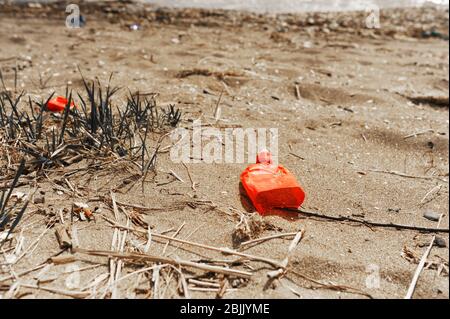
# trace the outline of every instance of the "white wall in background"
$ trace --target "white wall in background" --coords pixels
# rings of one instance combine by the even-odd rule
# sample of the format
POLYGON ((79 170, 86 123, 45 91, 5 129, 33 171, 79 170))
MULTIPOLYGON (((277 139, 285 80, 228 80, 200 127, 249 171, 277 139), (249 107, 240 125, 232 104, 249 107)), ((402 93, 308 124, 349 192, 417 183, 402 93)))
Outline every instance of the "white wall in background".
MULTIPOLYGON (((149 3, 153 3, 162 6, 181 7, 219 8, 224 9, 249 10, 249 11, 278 13, 285 12, 331 11, 367 10, 375 5, 381 8, 411 6, 416 6, 424 4, 428 0, 350 0, 261 0, 143 0, 149 3)), ((450 0, 429 0, 428 2, 443 4, 448 6, 450 0)))

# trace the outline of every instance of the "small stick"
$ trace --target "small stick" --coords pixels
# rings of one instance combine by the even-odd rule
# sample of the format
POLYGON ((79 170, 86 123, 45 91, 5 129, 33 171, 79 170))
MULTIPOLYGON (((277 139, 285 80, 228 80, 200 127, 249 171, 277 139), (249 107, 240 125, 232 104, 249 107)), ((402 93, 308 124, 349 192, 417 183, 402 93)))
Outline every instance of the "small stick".
MULTIPOLYGON (((193 230, 192 232, 187 235, 184 239, 187 240, 201 228, 203 227, 203 224, 200 225, 193 230)), ((182 245, 177 246, 175 249, 174 249, 167 255, 168 257, 175 253, 182 245)), ((177 237, 175 236, 171 237, 173 238, 177 237)))
MULTIPOLYGON (((121 274, 123 261, 119 260, 116 264, 116 270, 113 283, 113 291, 112 298, 117 298, 117 280, 120 278, 121 274)), ((121 240, 118 242, 117 246, 117 250, 122 253, 124 252, 126 240, 128 232, 127 230, 124 230, 121 240)), ((129 226, 130 221, 127 217, 127 226, 129 226)))
POLYGON ((64 210, 60 209, 58 211, 60 219, 61 224, 64 225, 65 223, 64 217, 63 215, 63 211, 64 210))
POLYGON ((17 276, 11 275, 4 277, 0 278, 0 283, 4 281, 10 280, 16 278, 16 276, 18 277, 25 275, 40 269, 45 267, 47 264, 48 263, 44 263, 37 266, 27 270, 21 272, 16 274, 16 275, 17 276))
MULTIPOLYGON (((105 290, 102 297, 105 298, 105 297, 109 290, 111 290, 112 295, 114 295, 114 290, 115 274, 117 265, 117 261, 109 256, 109 276, 107 288, 105 290)), ((119 242, 121 240, 117 238, 121 236, 120 235, 120 229, 114 229, 114 230, 111 243, 111 250, 116 250, 118 240, 119 242)))
POLYGON ((182 290, 183 288, 183 293, 186 299, 190 299, 191 297, 189 292, 189 288, 187 283, 186 278, 183 273, 182 270, 172 265, 169 265, 169 268, 170 267, 178 273, 180 277, 181 284, 182 290))
POLYGON ((44 230, 33 243, 29 246, 28 247, 14 262, 16 264, 24 257, 29 253, 32 253, 37 247, 39 243, 42 238, 50 228, 46 227, 44 230))
POLYGON ((115 195, 112 191, 110 192, 112 204, 113 206, 114 216, 116 221, 119 221, 119 214, 118 209, 115 198, 115 195))
MULTIPOLYGON (((425 201, 430 194, 432 194, 436 189, 436 195, 441 190, 442 186, 443 185, 437 185, 428 192, 425 195, 420 202, 420 206, 421 205, 425 204, 425 201)), ((427 203, 431 201, 434 198, 430 199, 427 203)))
POLYGON ((147 237, 148 239, 146 244, 143 250, 144 253, 147 253, 150 248, 152 241, 152 235, 151 228, 152 227, 148 226, 147 231, 147 237))
MULTIPOLYGON (((190 290, 195 291, 210 292, 214 292, 218 293, 220 292, 220 288, 212 288, 194 287, 189 287, 190 290)), ((238 291, 236 290, 238 289, 230 288, 232 289, 227 289, 226 292, 238 291)))
POLYGON ((305 158, 299 155, 292 152, 288 153, 293 156, 302 160, 305 160, 305 158))
POLYGON ((228 282, 227 278, 223 278, 221 281, 219 289, 217 293, 216 298, 218 298, 222 299, 226 292, 231 291, 232 291, 232 289, 228 289, 229 285, 229 280, 228 282))
POLYGON ((0 58, 0 62, 3 62, 12 60, 16 59, 17 61, 17 57, 13 56, 12 57, 2 58, 0 58))
POLYGON ((48 262, 50 262, 56 265, 60 265, 64 264, 71 263, 77 260, 73 255, 66 255, 62 256, 58 256, 50 257, 48 260, 48 262))
MULTIPOLYGON (((418 280, 423 269, 434 244, 436 237, 434 234, 430 243, 422 257, 417 267, 410 285, 406 295, 403 299, 411 299, 414 293, 418 280)), ((443 214, 441 214, 439 218, 439 221, 437 227, 438 229, 442 220, 443 214)))
POLYGON ((188 283, 194 285, 206 287, 213 288, 220 288, 220 284, 219 283, 211 282, 207 282, 194 279, 188 279, 188 283))
POLYGON ((159 293, 159 285, 160 273, 160 269, 163 268, 159 265, 157 265, 153 270, 152 277, 152 281, 154 284, 153 300, 154 299, 159 299, 160 294, 159 293))
POLYGON ((79 246, 78 229, 76 225, 74 224, 73 224, 71 229, 72 247, 77 247, 79 246))
POLYGON ((44 268, 39 271, 33 278, 34 279, 36 279, 39 283, 46 273, 48 273, 49 269, 53 266, 51 264, 47 264, 44 268))
POLYGON ((423 179, 428 180, 437 179, 445 182, 449 182, 444 179, 442 179, 436 176, 425 176, 411 175, 400 172, 395 171, 383 170, 373 169, 368 170, 372 172, 373 172, 389 174, 403 177, 408 178, 419 179, 423 179))
POLYGON ((102 264, 96 264, 88 266, 78 269, 67 270, 63 271, 64 274, 68 274, 76 272, 80 272, 93 269, 105 266, 102 264))
POLYGON ((204 264, 197 263, 189 261, 178 259, 174 259, 149 255, 145 254, 131 253, 122 253, 111 251, 88 250, 77 248, 74 252, 88 255, 108 257, 110 258, 113 257, 120 259, 142 260, 143 261, 156 262, 195 268, 203 270, 246 278, 250 278, 252 274, 248 272, 204 264))
POLYGON ((0 70, 0 82, 1 82, 5 93, 7 93, 8 90, 7 89, 4 82, 3 75, 1 69, 0 70))
POLYGON ((299 86, 298 84, 295 84, 295 91, 297 100, 301 100, 301 96, 299 86))
POLYGON ((409 138, 414 137, 428 133, 432 133, 435 131, 432 129, 427 129, 427 130, 416 132, 409 135, 404 136, 404 139, 408 139, 409 138))
POLYGON ((369 294, 365 292, 352 287, 341 285, 328 284, 318 281, 298 272, 291 268, 290 272, 295 275, 306 280, 318 285, 323 288, 326 289, 334 290, 335 291, 339 291, 356 294, 363 295, 371 299, 373 299, 373 297, 369 294))
POLYGON ((217 123, 220 119, 221 115, 221 110, 220 103, 222 98, 223 92, 225 90, 222 90, 219 97, 218 101, 215 108, 214 117, 214 118, 217 123))
POLYGON ((297 247, 303 236, 304 232, 305 231, 301 230, 295 235, 295 237, 291 242, 289 246, 287 254, 285 258, 281 263, 282 267, 274 271, 272 271, 268 273, 268 277, 272 279, 277 278, 278 278, 286 272, 288 264, 289 264, 289 260, 295 248, 297 247))
POLYGON ((154 266, 143 268, 133 272, 127 274, 119 278, 116 282, 117 283, 121 281, 137 274, 151 270, 153 270, 157 267, 165 266, 167 265, 154 265, 154 266))
MULTIPOLYGON (((116 204, 122 206, 134 208, 139 210, 150 211, 163 211, 167 210, 167 208, 157 207, 152 208, 139 205, 135 204, 123 203, 125 202, 118 201, 115 199, 116 204)), ((103 200, 100 198, 95 198, 93 199, 89 200, 92 201, 103 200)))
POLYGON ((183 183, 185 183, 183 179, 176 174, 173 170, 170 170, 171 175, 172 175, 178 180, 183 183))
MULTIPOLYGON (((264 262, 273 266, 277 268, 281 268, 281 264, 278 261, 266 258, 243 253, 232 250, 228 248, 219 248, 189 241, 171 237, 159 234, 153 233, 152 236, 158 238, 181 243, 218 252, 231 255, 234 255, 246 258, 250 260, 264 262)), ((142 230, 124 226, 116 223, 114 226, 119 228, 126 229, 133 231, 147 234, 147 231, 142 230)))
MULTIPOLYGON (((176 231, 173 235, 172 238, 173 236, 173 238, 177 236, 184 226, 185 224, 185 222, 182 223, 182 224, 176 231)), ((165 253, 169 245, 170 241, 167 241, 164 247, 162 254, 165 255, 165 253)))
POLYGON ((57 294, 64 295, 74 298, 85 298, 89 296, 90 294, 89 292, 75 291, 71 291, 54 288, 25 284, 21 284, 20 286, 33 289, 42 290, 57 294))
POLYGON ((294 236, 298 233, 294 232, 290 232, 292 233, 287 233, 274 235, 260 238, 252 240, 247 241, 240 244, 241 247, 244 246, 258 243, 273 239, 278 238, 289 237, 294 236))
POLYGON ((314 217, 328 220, 346 222, 344 221, 358 223, 364 225, 372 227, 376 227, 393 228, 407 230, 415 230, 423 232, 436 233, 449 233, 449 229, 425 227, 407 225, 390 223, 385 223, 375 222, 364 220, 343 216, 332 216, 314 212, 301 209, 296 209, 280 208, 283 210, 300 213, 301 214, 308 217, 314 217))
MULTIPOLYGON (((98 275, 96 275, 93 280, 89 281, 89 284, 88 284, 81 289, 81 291, 85 291, 86 290, 91 289, 91 293, 89 297, 92 298, 97 294, 96 290, 97 290, 98 285, 109 278, 109 272, 98 275)), ((106 287, 105 290, 106 290, 110 288, 106 287)))
POLYGON ((67 231, 67 229, 64 225, 60 225, 56 227, 55 228, 55 232, 59 245, 61 249, 66 249, 71 247, 72 246, 71 239, 67 231))
POLYGON ((196 191, 195 184, 195 183, 192 179, 189 169, 185 163, 183 162, 182 164, 185 168, 188 174, 189 179, 191 183, 191 186, 192 190, 196 191))
POLYGON ((183 292, 186 299, 190 299, 191 297, 185 276, 184 275, 181 270, 176 270, 179 272, 182 285, 183 289, 183 292))
POLYGON ((302 295, 296 290, 292 287, 290 286, 284 285, 282 282, 282 285, 288 289, 294 294, 298 297, 301 298, 302 298, 302 295))

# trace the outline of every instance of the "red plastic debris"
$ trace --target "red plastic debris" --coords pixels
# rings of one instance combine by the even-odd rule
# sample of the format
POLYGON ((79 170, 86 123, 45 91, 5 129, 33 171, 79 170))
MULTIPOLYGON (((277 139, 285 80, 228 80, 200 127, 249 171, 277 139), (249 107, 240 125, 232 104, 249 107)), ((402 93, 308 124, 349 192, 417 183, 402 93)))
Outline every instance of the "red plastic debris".
POLYGON ((278 208, 291 208, 296 209, 300 207, 305 198, 305 193, 295 178, 287 169, 280 165, 274 165, 272 159, 271 153, 267 151, 262 151, 257 156, 257 163, 251 165, 244 170, 240 176, 242 184, 248 195, 252 203, 258 212, 263 215, 270 213, 278 208))
MULTIPOLYGON (((55 98, 50 100, 47 104, 47 110, 53 112, 63 112, 68 102, 68 100, 64 97, 59 96, 55 98)), ((75 106, 72 100, 70 107, 71 109, 75 107, 75 106)))

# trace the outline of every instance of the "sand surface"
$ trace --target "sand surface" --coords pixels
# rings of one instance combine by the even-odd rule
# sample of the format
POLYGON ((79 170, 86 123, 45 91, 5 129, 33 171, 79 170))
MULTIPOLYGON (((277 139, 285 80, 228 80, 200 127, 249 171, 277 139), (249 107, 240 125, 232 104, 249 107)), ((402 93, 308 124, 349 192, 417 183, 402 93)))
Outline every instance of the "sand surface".
MULTIPOLYGON (((81 8, 88 24, 80 29, 66 29, 64 12, 53 7, 5 7, 0 12, 0 64, 7 89, 13 94, 25 90, 24 109, 28 99, 44 100, 53 92, 63 96, 67 85, 84 95, 78 65, 87 79, 98 78, 105 86, 111 72, 115 72, 112 84, 123 88, 112 101, 120 108, 127 92, 158 93, 157 100, 161 106, 174 104, 184 112, 179 126, 189 128, 196 118, 213 127, 279 128, 279 162, 294 173, 308 196, 302 208, 332 216, 345 216, 377 222, 436 227, 437 223, 423 218, 423 212, 431 210, 444 215, 440 227, 448 229, 448 160, 449 152, 448 85, 449 49, 448 40, 422 37, 422 31, 434 28, 444 33, 448 26, 448 13, 431 9, 389 11, 382 18, 381 29, 366 29, 361 14, 322 15, 269 17, 220 11, 186 10, 159 10, 125 5, 114 9, 99 7, 81 8), (179 71, 206 70, 210 72, 181 77, 179 71), (220 121, 215 121, 215 109, 219 101, 221 109, 220 121), (18 67, 16 92, 14 92, 14 68, 18 67), (139 31, 130 30, 131 23, 139 23, 139 31)), ((290 257, 288 271, 278 280, 269 282, 266 274, 274 268, 258 261, 238 262, 230 268, 252 272, 251 279, 241 280, 184 267, 185 277, 229 285, 223 298, 367 298, 404 298, 418 262, 432 238, 432 234, 305 217, 268 216, 262 219, 247 211, 239 193, 239 175, 248 164, 174 164, 166 151, 157 155, 156 172, 128 189, 122 183, 132 175, 119 164, 81 174, 62 176, 64 172, 90 164, 94 159, 88 158, 72 166, 29 175, 30 183, 17 189, 28 194, 35 186, 45 194, 45 203, 30 204, 22 221, 0 255, 0 295, 4 298, 64 298, 68 297, 121 298, 181 298, 179 273, 166 265, 158 271, 148 270, 114 282, 130 273, 153 265, 75 254, 69 263, 57 264, 46 261, 60 251, 53 226, 46 231, 46 224, 67 224, 72 232, 75 226, 80 249, 111 250, 118 235, 106 220, 115 218, 109 195, 113 191, 118 202, 148 207, 155 210, 141 210, 120 204, 118 223, 141 229, 144 233, 120 232, 123 252, 138 252, 147 241, 144 228, 126 216, 137 214, 153 233, 171 236, 183 225, 176 238, 213 246, 236 248, 243 252, 282 261, 293 237, 273 239, 252 247, 239 247, 235 241, 239 229, 251 239, 304 230, 303 238, 290 257), (73 202, 83 202, 100 208, 92 222, 70 218, 73 202), (74 280, 74 269, 80 269, 80 281, 74 280), (43 263, 49 266, 22 275, 43 263), (19 240, 23 240, 23 247, 13 256, 19 240), (182 180, 174 179, 171 170, 182 180)), ((428 259, 431 263, 421 275, 413 298, 449 298, 448 265, 448 233, 439 233, 447 247, 433 247, 428 259)), ((217 266, 231 265, 223 261, 239 258, 200 248, 171 242, 166 248, 165 241, 154 238, 148 251, 151 255, 175 257, 191 261, 214 260, 217 266)), ((196 298, 215 298, 217 291, 201 291, 193 280, 189 296, 196 298)), ((7 152, 3 149, 0 160, 2 168, 1 186, 10 180, 7 152)), ((149 142, 154 146, 158 137, 154 136, 149 142)), ((73 256, 67 250, 58 256, 73 256)))

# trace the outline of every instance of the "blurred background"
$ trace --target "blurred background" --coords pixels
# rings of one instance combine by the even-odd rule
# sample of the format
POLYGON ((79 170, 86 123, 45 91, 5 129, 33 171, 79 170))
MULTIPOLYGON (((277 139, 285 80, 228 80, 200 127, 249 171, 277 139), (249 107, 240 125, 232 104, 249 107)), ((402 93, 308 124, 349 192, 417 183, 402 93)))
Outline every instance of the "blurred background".
POLYGON ((359 0, 355 1, 339 0, 249 0, 245 1, 235 0, 147 0, 147 2, 163 5, 182 7, 197 7, 214 8, 229 9, 248 10, 262 12, 301 12, 324 11, 336 11, 359 10, 364 10, 371 6, 375 5, 381 8, 411 6, 420 6, 426 4, 427 2, 448 5, 449 0, 435 0, 431 1, 419 0, 400 0, 396 1, 382 0, 359 0))
MULTIPOLYGON (((248 0, 244 1, 240 0, 134 0, 133 2, 146 2, 162 6, 186 8, 190 7, 216 9, 222 9, 245 10, 264 13, 284 13, 328 11, 348 11, 372 9, 374 5, 380 8, 405 7, 423 6, 429 4, 437 4, 445 6, 449 6, 449 0, 398 0, 394 1, 386 0, 358 0, 354 1, 340 0, 248 0)), ((6 2, 10 3, 17 2, 55 2, 55 0, 35 0, 31 1, 25 0, 8 0, 4 1, 0 0, 0 2, 6 2)), ((103 2, 131 2, 130 0, 125 1, 109 0, 103 2)), ((101 2, 97 0, 89 0, 85 2, 101 2)))

